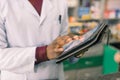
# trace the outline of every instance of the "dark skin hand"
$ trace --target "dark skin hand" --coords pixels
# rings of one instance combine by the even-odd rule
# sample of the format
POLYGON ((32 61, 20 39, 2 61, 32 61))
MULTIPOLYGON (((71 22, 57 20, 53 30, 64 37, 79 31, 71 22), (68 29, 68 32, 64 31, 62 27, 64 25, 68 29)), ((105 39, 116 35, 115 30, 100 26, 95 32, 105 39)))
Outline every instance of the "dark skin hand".
POLYGON ((72 38, 71 38, 68 36, 61 36, 57 38, 49 45, 48 44, 47 51, 47 55, 48 59, 53 59, 60 55, 63 51, 64 49, 63 50, 63 45, 64 45, 70 42, 71 40, 72 42, 72 38))
POLYGON ((49 45, 48 44, 47 51, 47 55, 48 59, 55 59, 56 58, 64 51, 63 46, 68 43, 74 40, 82 40, 80 41, 84 40, 80 37, 82 36, 72 35, 64 35, 66 36, 61 36, 57 38, 49 45))

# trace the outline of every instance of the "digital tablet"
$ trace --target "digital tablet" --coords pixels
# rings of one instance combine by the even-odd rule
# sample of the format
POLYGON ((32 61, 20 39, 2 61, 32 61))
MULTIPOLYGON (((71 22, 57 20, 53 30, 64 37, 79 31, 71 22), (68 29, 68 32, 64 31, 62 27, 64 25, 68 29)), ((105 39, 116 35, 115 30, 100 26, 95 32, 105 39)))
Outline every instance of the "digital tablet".
POLYGON ((83 35, 81 36, 85 39, 83 41, 77 40, 75 40, 63 46, 64 50, 64 52, 56 58, 56 63, 59 63, 63 61, 72 56, 80 55, 81 53, 82 52, 87 49, 91 47, 100 42, 104 34, 106 29, 107 29, 108 25, 107 27, 107 23, 101 22, 103 23, 100 23, 94 28, 83 35))

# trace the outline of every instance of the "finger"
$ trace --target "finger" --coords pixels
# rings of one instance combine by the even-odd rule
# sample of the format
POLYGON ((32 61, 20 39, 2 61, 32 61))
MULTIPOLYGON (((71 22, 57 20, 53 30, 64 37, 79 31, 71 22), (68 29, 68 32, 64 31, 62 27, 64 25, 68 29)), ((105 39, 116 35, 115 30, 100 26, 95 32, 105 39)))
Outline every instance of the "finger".
POLYGON ((58 48, 54 49, 55 54, 56 53, 60 53, 64 51, 64 49, 62 48, 56 49, 58 48))
POLYGON ((55 48, 60 48, 61 46, 57 44, 56 44, 55 48))
POLYGON ((64 35, 63 40, 65 40, 69 38, 71 37, 69 36, 65 36, 64 35))
POLYGON ((65 36, 61 38, 57 41, 59 44, 60 41, 64 41, 64 42, 71 37, 68 36, 65 36))
POLYGON ((58 52, 57 54, 56 52, 56 56, 58 56, 62 54, 62 52, 58 52))
POLYGON ((72 38, 69 38, 64 42, 68 43, 72 41, 72 38))
POLYGON ((58 36, 60 37, 57 37, 55 41, 57 42, 61 41, 63 36, 58 36))
POLYGON ((61 47, 67 43, 68 43, 73 40, 71 39, 73 38, 68 37, 65 39, 60 41, 59 39, 59 42, 56 43, 61 47))
POLYGON ((56 39, 56 43, 58 43, 65 40, 63 39, 65 38, 59 37, 60 38, 56 39))
POLYGON ((65 36, 63 40, 64 40, 65 43, 64 44, 68 43, 68 42, 72 41, 72 37, 68 36, 65 36))
POLYGON ((65 41, 61 41, 57 43, 61 48, 65 43, 65 41))
POLYGON ((85 38, 81 36, 79 36, 79 40, 83 42, 85 38))
POLYGON ((79 40, 79 36, 76 35, 74 36, 73 37, 74 40, 79 40))

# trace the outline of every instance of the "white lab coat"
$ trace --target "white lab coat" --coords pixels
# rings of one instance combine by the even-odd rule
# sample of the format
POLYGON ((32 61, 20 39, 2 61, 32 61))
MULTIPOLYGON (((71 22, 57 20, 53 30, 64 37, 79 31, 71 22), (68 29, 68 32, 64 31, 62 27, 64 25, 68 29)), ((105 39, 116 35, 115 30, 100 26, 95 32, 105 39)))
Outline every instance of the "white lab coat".
POLYGON ((1 80, 39 80, 54 79, 58 78, 60 80, 64 80, 63 67, 63 65, 61 64, 57 64, 56 65, 55 60, 53 60, 41 63, 38 65, 34 65, 35 60, 35 51, 37 46, 41 46, 50 44, 53 40, 57 38, 58 36, 66 34, 68 28, 67 15, 67 11, 66 0, 43 0, 43 4, 41 16, 38 15, 36 11, 33 7, 29 2, 28 0, 0 0, 0 64, 1 76, 1 80), (61 16, 61 22, 60 19, 60 14, 61 16))

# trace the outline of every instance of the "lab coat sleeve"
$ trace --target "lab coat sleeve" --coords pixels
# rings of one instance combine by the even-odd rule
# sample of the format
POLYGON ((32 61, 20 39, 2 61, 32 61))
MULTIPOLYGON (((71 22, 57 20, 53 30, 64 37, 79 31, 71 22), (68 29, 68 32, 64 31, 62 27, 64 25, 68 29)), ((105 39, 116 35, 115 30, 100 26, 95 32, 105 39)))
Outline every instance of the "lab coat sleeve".
POLYGON ((68 32, 68 9, 67 0, 60 0, 64 2, 61 4, 64 4, 64 6, 61 6, 64 8, 60 8, 64 11, 60 11, 63 12, 61 24, 61 33, 59 34, 64 35, 66 35, 68 32))
POLYGON ((22 73, 35 71, 34 70, 35 54, 35 49, 37 48, 33 47, 19 48, 8 48, 8 44, 7 40, 6 33, 4 25, 4 21, 5 22, 1 15, 1 11, 0 14, 0 70, 5 70, 17 73, 22 73))

